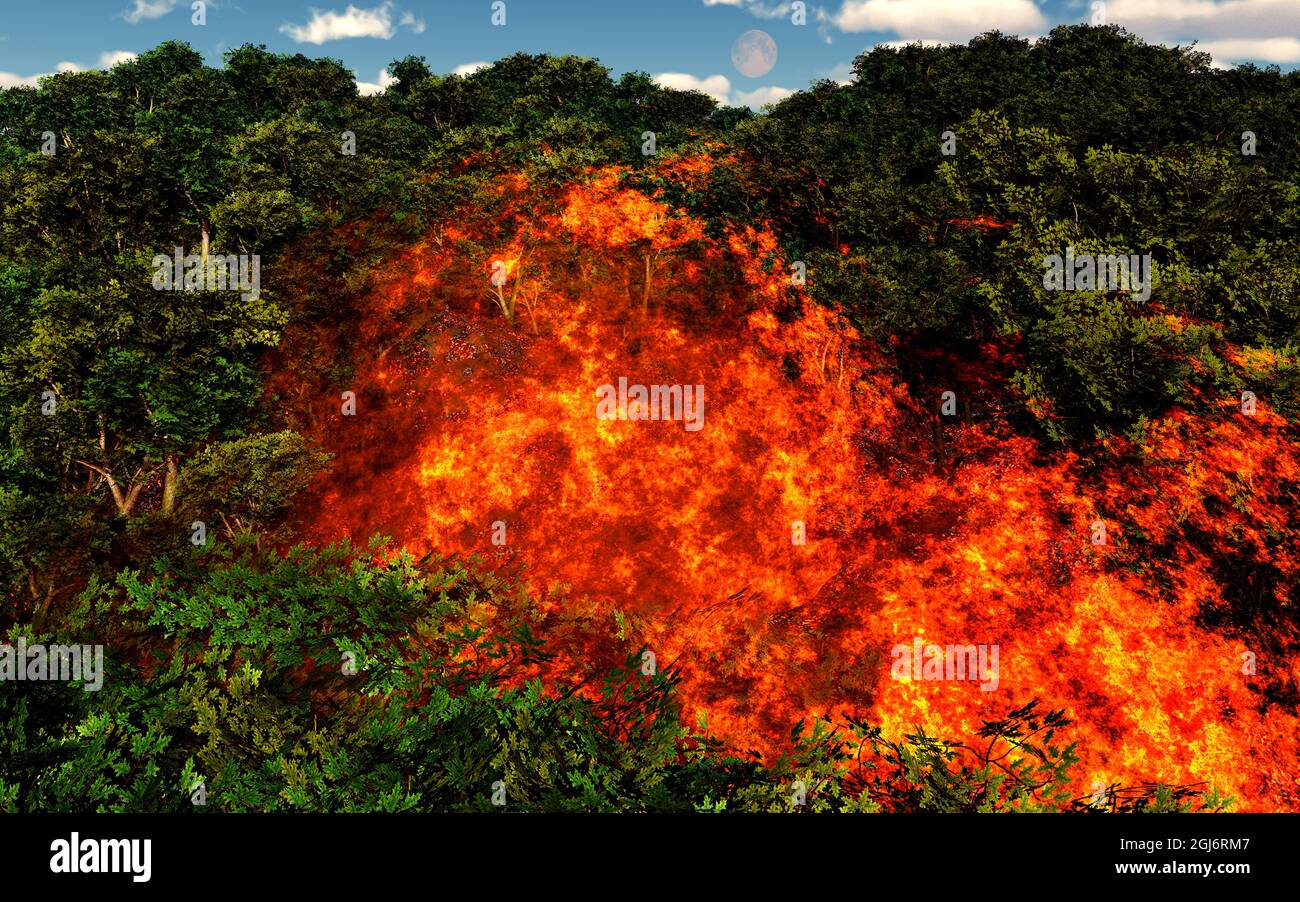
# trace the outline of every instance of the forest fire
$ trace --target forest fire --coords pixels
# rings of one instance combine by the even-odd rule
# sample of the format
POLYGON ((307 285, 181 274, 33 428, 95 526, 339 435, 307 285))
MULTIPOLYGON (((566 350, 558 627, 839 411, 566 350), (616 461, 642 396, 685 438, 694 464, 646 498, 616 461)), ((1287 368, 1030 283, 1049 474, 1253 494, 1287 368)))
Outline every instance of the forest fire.
MULTIPOLYGON (((337 456, 306 517, 316 540, 389 534, 412 550, 482 555, 499 568, 520 568, 537 595, 559 674, 570 679, 598 672, 643 645, 681 672, 686 712, 733 746, 773 753, 800 717, 860 715, 895 735, 915 728, 960 737, 1034 697, 1072 717, 1080 749, 1079 794, 1118 782, 1213 783, 1248 810, 1300 810, 1294 701, 1300 668, 1294 635, 1269 613, 1285 605, 1300 572, 1298 551, 1275 542, 1269 526, 1293 521, 1300 464, 1280 418, 1262 405, 1249 416, 1226 402, 1217 417, 1176 410, 1151 426, 1141 449, 1118 441, 1101 463, 1050 450, 1014 428, 995 399, 982 419, 936 416, 939 394, 905 385, 889 358, 793 285, 773 233, 749 227, 711 238, 701 223, 622 183, 611 168, 545 206, 519 178, 501 184, 500 237, 459 221, 407 251, 371 294, 367 318, 356 325, 352 381, 304 390, 291 373, 278 377, 285 395, 309 397, 314 437, 337 456), (600 388, 623 385, 698 387, 708 400, 699 430, 645 416, 597 416, 600 388), (997 680, 931 678, 917 660, 912 677, 891 677, 891 648, 915 646, 995 648, 997 680), (357 416, 339 416, 338 392, 357 393, 357 416), (1268 565, 1244 577, 1224 570, 1245 558, 1268 565), (1241 617, 1243 586, 1256 594, 1241 617)), ((707 177, 707 165, 674 164, 694 179, 707 177)))

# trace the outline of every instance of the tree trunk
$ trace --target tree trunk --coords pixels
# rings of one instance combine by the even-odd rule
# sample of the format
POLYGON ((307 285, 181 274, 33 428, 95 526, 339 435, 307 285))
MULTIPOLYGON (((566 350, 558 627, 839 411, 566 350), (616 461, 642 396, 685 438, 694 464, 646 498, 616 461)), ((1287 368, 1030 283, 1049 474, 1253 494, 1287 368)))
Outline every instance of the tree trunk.
MULTIPOLYGON (((129 517, 139 496, 149 479, 145 479, 138 482, 131 487, 127 494, 126 503, 122 506, 121 511, 123 516, 129 517)), ((153 472, 156 472, 156 468, 153 472)))
POLYGON ((42 600, 34 612, 33 621, 33 628, 38 631, 42 629, 52 603, 54 595, 54 586, 52 582, 47 589, 42 600))
POLYGON ((77 459, 75 462, 100 475, 108 484, 111 493, 119 512, 124 515, 129 514, 129 505, 134 502, 129 502, 127 497, 122 491, 121 487, 116 480, 111 471, 106 468, 77 459))
POLYGON ((100 466, 76 459, 75 463, 101 475, 108 484, 119 514, 125 517, 129 517, 142 490, 156 472, 157 468, 152 471, 147 478, 139 479, 125 493, 112 472, 105 467, 100 466))
POLYGON ((177 468, 177 457, 175 453, 171 453, 166 456, 166 467, 164 481, 162 501, 162 512, 171 513, 175 506, 177 468))

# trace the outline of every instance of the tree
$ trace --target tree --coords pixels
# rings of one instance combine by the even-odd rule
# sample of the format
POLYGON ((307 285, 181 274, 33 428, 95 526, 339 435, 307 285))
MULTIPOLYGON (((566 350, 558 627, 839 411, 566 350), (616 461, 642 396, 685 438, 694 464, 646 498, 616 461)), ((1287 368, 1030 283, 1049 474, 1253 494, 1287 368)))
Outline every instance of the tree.
POLYGON ((409 55, 391 63, 388 69, 390 76, 396 81, 388 88, 394 95, 403 99, 409 97, 416 86, 432 76, 424 57, 409 55))
POLYGON ((258 388, 250 354, 276 341, 284 316, 266 294, 245 298, 237 291, 162 292, 110 281, 96 292, 50 289, 40 292, 24 337, 5 350, 0 390, 9 415, 9 440, 49 473, 60 473, 71 494, 106 486, 119 516, 130 516, 145 489, 161 473, 164 500, 171 502, 179 457, 199 443, 241 427, 258 388), (68 466, 93 477, 80 489, 68 466), (45 390, 53 394, 53 413, 43 413, 42 400, 45 390))
POLYGON ((703 232, 691 218, 674 216, 666 206, 640 192, 617 186, 616 173, 602 177, 588 186, 570 190, 561 219, 563 224, 578 241, 604 248, 635 248, 643 267, 641 306, 643 311, 648 309, 653 290, 654 275, 663 258, 692 242, 702 240, 703 232))
POLYGON ((240 534, 263 533, 288 511, 291 502, 329 462, 329 455, 312 448, 297 433, 285 432, 251 435, 210 445, 199 451, 183 469, 178 480, 185 511, 209 517, 215 511, 232 541, 240 534))

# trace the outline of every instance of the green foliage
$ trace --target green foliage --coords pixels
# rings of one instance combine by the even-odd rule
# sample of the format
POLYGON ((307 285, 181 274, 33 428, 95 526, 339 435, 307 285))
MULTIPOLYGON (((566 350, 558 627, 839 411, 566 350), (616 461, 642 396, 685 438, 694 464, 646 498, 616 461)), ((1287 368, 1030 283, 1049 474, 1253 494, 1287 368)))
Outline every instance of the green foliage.
POLYGON ((179 479, 179 490, 184 510, 199 515, 212 511, 234 530, 263 532, 288 511, 292 501, 329 462, 329 455, 310 447, 298 433, 286 432, 252 435, 206 446, 182 469, 179 479))
MULTIPOLYGON (((529 626, 530 601, 518 585, 465 562, 395 553, 380 541, 363 551, 347 545, 266 553, 238 541, 200 561, 157 559, 147 572, 124 570, 112 583, 96 579, 82 592, 61 635, 29 635, 29 640, 72 642, 86 631, 109 639, 103 689, 90 693, 73 683, 24 682, 0 695, 0 810, 147 811, 212 811, 493 811, 503 784, 505 811, 999 811, 1068 807, 1072 747, 1057 748, 1054 733, 1068 724, 1058 711, 1039 716, 1033 703, 980 731, 982 750, 918 733, 893 742, 865 724, 850 722, 847 735, 823 722, 794 727, 789 751, 769 766, 730 753, 707 733, 685 728, 674 695, 676 671, 644 672, 639 650, 596 685, 548 685, 534 673, 550 657, 529 626)), ((1191 804, 1200 796, 1189 789, 1117 789, 1133 808, 1144 798, 1157 808, 1191 804)))
MULTIPOLYGON (((1271 142, 1300 128, 1300 75, 1245 67, 1229 72, 1213 70, 1203 53, 1147 45, 1116 28, 1059 27, 1037 44, 993 32, 963 46, 878 48, 856 59, 850 85, 821 83, 782 102, 771 114, 735 128, 733 140, 747 151, 759 182, 773 185, 759 210, 779 224, 793 258, 806 260, 812 293, 875 338, 912 334, 944 335, 952 346, 980 344, 992 336, 1018 338, 1022 364, 1013 378, 1022 399, 1048 437, 1067 442, 1123 431, 1178 404, 1191 405, 1207 384, 1222 392, 1242 377, 1224 362, 1223 340, 1293 355, 1300 344, 1300 303, 1293 288, 1300 259, 1295 197, 1300 185, 1300 158, 1292 141, 1271 142), (1152 255, 1154 291, 1146 303, 1092 293, 1063 298, 1042 288, 1043 258, 1071 246, 1079 253, 1152 255), (1242 154, 1244 130, 1271 136, 1267 151, 1242 154), (942 133, 954 133, 955 155, 941 153, 942 133)), ((1270 386, 1269 403, 1287 408, 1294 402, 1270 386)))
POLYGON ((1193 361, 1203 355, 1213 359, 1210 342, 1222 336, 1213 326, 1175 327, 1162 317, 1132 315, 1121 299, 1090 293, 1061 293, 1051 301, 1027 337, 1030 364, 1013 376, 1013 383, 1023 392, 1048 434, 1061 441, 1091 430, 1097 434, 1124 429, 1143 417, 1163 410, 1180 397, 1194 378, 1193 361))

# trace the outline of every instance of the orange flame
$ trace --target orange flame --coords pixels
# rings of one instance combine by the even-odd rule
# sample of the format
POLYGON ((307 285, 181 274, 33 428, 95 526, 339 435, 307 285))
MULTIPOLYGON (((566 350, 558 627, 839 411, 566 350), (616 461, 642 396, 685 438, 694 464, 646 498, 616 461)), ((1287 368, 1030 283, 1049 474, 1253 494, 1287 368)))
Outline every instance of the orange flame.
MULTIPOLYGON (((714 732, 738 747, 774 752, 797 719, 811 715, 868 717, 893 734, 914 728, 961 737, 1033 696, 1068 711, 1084 759, 1077 775, 1081 795, 1097 781, 1213 782, 1250 810, 1298 810, 1297 747, 1295 644, 1238 628, 1213 628, 1205 619, 1241 601, 1217 567, 1232 554, 1268 564, 1277 579, 1259 589, 1281 605, 1297 582, 1297 553, 1275 537, 1294 533, 1300 464, 1281 417, 1262 408, 1251 418, 1227 407, 1215 418, 1176 411, 1153 425, 1141 450, 1117 442, 1106 464, 1048 451, 1012 428, 984 388, 981 417, 940 418, 940 453, 930 403, 915 400, 884 354, 792 285, 775 236, 761 226, 732 229, 720 240, 657 197, 619 187, 625 172, 611 168, 549 202, 518 179, 499 187, 530 219, 533 255, 510 276, 544 284, 536 336, 478 308, 483 268, 465 265, 457 247, 477 227, 467 217, 404 253, 395 276, 377 287, 353 347, 361 405, 354 419, 337 415, 335 386, 297 387, 292 395, 317 397, 314 436, 339 456, 312 505, 313 536, 321 540, 385 532, 412 549, 481 554, 502 568, 524 565, 564 676, 595 673, 643 643, 682 673, 687 714, 707 713, 714 732), (596 419, 595 389, 622 376, 638 384, 705 386, 705 427, 697 433, 670 422, 596 419), (984 692, 976 682, 891 679, 891 648, 923 642, 999 646, 998 689, 984 692), (647 308, 630 300, 644 270, 640 247, 662 252, 647 308), (1090 541, 1096 520, 1107 524, 1106 544, 1090 541), (1246 653, 1257 655, 1258 675, 1243 674, 1246 653)), ((693 184, 708 177, 707 162, 674 163, 693 184)))

